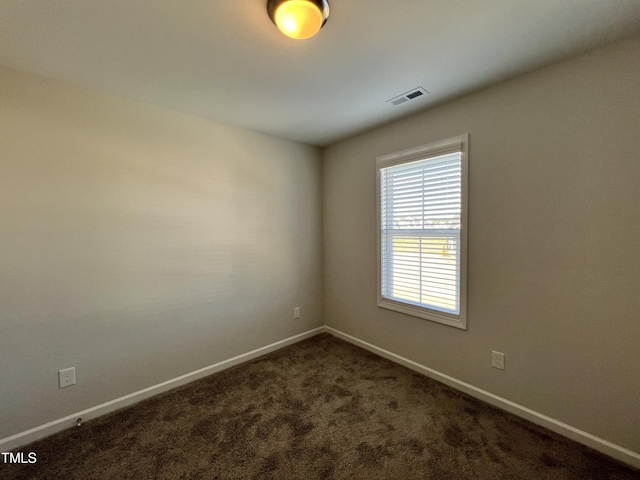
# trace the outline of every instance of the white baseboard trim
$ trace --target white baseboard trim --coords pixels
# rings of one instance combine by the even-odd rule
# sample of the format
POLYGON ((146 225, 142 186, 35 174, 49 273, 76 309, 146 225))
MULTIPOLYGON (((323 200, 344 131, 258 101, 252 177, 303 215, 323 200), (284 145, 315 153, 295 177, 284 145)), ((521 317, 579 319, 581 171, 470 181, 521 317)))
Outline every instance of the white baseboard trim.
POLYGON ((58 432, 74 426, 77 418, 82 418, 84 422, 134 404, 151 397, 212 374, 251 360, 327 331, 324 326, 322 326, 237 356, 161 383, 84 410, 36 427, 5 438, 0 440, 0 452, 7 452, 58 432))
POLYGON ((234 357, 212 365, 113 400, 67 416, 0 440, 0 451, 10 451, 73 426, 77 418, 82 417, 83 421, 87 421, 139 402, 143 400, 223 370, 254 359, 324 332, 329 333, 339 338, 440 382, 508 412, 523 418, 616 459, 636 468, 640 468, 640 453, 625 448, 503 398, 369 343, 330 327, 323 326, 234 357))
POLYGON ((326 332, 387 359, 440 382, 508 412, 544 427, 559 434, 636 468, 640 468, 640 453, 632 451, 540 413, 464 382, 391 352, 330 327, 326 326, 326 332))

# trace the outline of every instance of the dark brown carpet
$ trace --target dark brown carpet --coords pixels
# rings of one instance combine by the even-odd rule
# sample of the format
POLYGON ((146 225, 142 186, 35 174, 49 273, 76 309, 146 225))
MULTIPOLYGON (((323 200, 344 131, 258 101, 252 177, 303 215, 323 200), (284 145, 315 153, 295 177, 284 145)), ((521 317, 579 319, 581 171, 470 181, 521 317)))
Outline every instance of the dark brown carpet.
POLYGON ((217 374, 19 449, 23 452, 37 452, 37 463, 32 465, 0 465, 2 479, 432 479, 554 479, 640 479, 640 473, 599 454, 356 347, 324 334, 248 363, 217 374))

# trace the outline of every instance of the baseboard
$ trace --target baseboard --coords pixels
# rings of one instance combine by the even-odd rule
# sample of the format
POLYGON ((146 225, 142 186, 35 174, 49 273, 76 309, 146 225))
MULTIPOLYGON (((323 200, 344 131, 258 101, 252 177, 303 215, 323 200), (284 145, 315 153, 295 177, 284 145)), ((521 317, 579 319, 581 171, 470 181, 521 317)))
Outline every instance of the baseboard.
POLYGON ((508 400, 403 357, 330 327, 324 326, 288 338, 164 382, 113 400, 67 416, 0 440, 0 451, 10 451, 73 426, 77 418, 82 417, 84 422, 128 406, 204 377, 248 361, 319 334, 325 332, 362 348, 465 393, 469 395, 548 429, 634 467, 640 469, 640 453, 634 452, 625 448, 508 400))
POLYGON ((251 360, 327 331, 324 326, 285 339, 192 372, 144 389, 87 409, 36 427, 0 440, 0 451, 5 452, 18 448, 45 437, 74 426, 77 418, 81 417, 83 421, 87 421, 139 402, 143 400, 212 374, 251 360))
POLYGON ((469 395, 559 434, 636 468, 640 468, 640 453, 632 451, 540 413, 437 371, 340 331, 327 326, 326 332, 346 341, 426 376, 452 387, 469 395))

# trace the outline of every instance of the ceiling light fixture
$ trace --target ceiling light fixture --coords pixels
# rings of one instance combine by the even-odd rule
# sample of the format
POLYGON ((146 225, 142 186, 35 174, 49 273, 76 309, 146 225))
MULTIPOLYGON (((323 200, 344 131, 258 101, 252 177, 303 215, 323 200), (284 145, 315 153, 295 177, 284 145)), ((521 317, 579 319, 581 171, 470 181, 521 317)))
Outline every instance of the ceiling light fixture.
POLYGON ((283 34, 295 39, 305 39, 314 36, 327 21, 329 14, 329 7, 328 0, 267 0, 267 11, 270 18, 283 34))

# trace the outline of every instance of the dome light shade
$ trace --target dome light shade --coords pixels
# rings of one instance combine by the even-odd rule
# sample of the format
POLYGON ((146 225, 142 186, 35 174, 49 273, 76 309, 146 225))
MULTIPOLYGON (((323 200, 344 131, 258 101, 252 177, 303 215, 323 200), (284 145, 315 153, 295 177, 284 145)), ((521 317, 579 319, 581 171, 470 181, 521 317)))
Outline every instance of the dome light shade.
POLYGON ((304 39, 309 38, 316 34, 325 23, 329 15, 329 6, 327 0, 268 0, 267 5, 267 9, 269 16, 274 24, 279 28, 281 32, 290 37, 296 39, 304 39))

